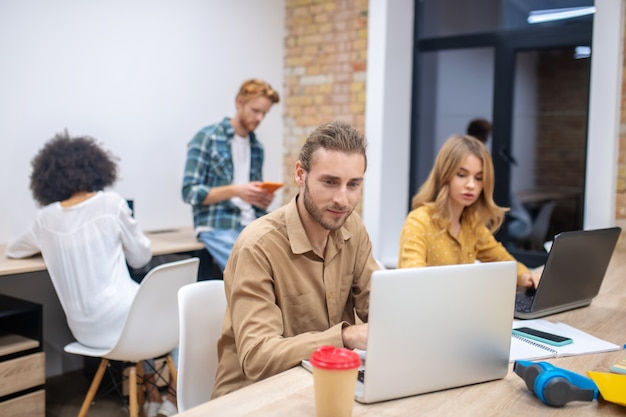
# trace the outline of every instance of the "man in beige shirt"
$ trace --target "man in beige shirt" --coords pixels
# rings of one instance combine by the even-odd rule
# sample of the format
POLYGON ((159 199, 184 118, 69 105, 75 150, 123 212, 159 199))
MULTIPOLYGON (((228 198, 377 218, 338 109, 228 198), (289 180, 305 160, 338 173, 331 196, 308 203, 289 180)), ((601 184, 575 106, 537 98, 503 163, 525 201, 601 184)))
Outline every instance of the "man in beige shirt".
POLYGON ((372 272, 379 268, 372 255, 371 241, 359 215, 353 211, 359 200, 367 164, 365 138, 347 123, 333 122, 317 127, 304 144, 295 168, 295 180, 300 192, 288 204, 246 226, 235 244, 224 273, 227 308, 221 337, 218 343, 219 364, 213 394, 215 398, 298 365, 321 345, 366 349, 370 280, 372 272), (355 312, 365 324, 356 324, 355 312))

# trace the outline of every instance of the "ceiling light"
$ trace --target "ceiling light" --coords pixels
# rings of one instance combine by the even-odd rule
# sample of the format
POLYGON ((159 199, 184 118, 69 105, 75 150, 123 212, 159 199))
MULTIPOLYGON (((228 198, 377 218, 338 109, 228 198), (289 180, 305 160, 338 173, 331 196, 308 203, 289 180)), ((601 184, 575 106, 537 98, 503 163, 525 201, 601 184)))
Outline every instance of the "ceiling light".
POLYGON ((575 59, 578 59, 589 58, 591 54, 591 47, 589 46, 576 46, 574 55, 575 59))
POLYGON ((593 6, 589 7, 578 7, 554 9, 536 10, 530 11, 527 20, 529 24, 539 23, 551 21, 567 19, 589 15, 594 14, 597 9, 593 6))

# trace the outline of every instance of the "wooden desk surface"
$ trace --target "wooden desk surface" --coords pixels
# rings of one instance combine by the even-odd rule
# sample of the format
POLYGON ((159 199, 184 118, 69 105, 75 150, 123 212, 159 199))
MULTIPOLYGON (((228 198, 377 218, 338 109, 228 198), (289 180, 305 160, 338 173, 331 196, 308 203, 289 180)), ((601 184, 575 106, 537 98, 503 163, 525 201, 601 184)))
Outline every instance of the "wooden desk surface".
MULTIPOLYGON (((603 401, 569 403, 564 408, 554 408, 543 404, 529 392, 521 378, 510 371, 506 377, 500 380, 374 404, 366 405, 355 403, 352 416, 408 416, 412 415, 429 416, 510 416, 531 415, 535 417, 550 416, 587 416, 591 415, 614 416, 626 416, 626 408, 603 401)), ((315 416, 315 410, 312 375, 304 369, 297 367, 179 414, 180 417, 202 417, 212 415, 223 417, 251 415, 268 416, 315 416)), ((623 236, 614 254, 601 290, 590 306, 550 316, 548 320, 556 322, 561 321, 594 335, 622 346, 626 341, 626 279, 626 243, 623 236)), ((551 359, 550 363, 582 374, 588 370, 608 372, 611 365, 626 357, 624 349, 616 352, 551 359)))
POLYGON ((188 228, 183 228, 158 231, 146 232, 147 237, 151 240, 152 246, 152 251, 153 255, 159 255, 186 252, 197 250, 204 249, 204 244, 197 240, 193 228, 187 227, 188 228))
MULTIPOLYGON (((146 232, 147 237, 151 240, 152 250, 153 255, 159 255, 186 252, 203 249, 204 245, 196 239, 193 228, 189 227, 185 228, 158 231, 146 232)), ((5 254, 6 244, 0 244, 0 276, 17 274, 30 272, 45 271, 46 267, 41 256, 39 255, 23 259, 13 259, 7 258, 5 254)))

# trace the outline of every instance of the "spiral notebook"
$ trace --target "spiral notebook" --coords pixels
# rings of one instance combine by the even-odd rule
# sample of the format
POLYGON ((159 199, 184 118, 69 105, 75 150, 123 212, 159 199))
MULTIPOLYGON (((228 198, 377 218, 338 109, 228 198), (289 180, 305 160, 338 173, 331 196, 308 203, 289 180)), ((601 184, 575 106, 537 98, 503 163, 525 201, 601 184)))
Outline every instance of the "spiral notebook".
POLYGON ((514 320, 512 328, 525 327, 529 327, 542 331, 568 337, 574 341, 570 344, 562 346, 555 346, 549 345, 517 335, 512 335, 511 341, 510 360, 512 362, 516 360, 534 360, 566 356, 570 356, 604 352, 615 351, 621 349, 618 345, 598 338, 561 322, 555 323, 542 319, 537 319, 533 320, 514 320))

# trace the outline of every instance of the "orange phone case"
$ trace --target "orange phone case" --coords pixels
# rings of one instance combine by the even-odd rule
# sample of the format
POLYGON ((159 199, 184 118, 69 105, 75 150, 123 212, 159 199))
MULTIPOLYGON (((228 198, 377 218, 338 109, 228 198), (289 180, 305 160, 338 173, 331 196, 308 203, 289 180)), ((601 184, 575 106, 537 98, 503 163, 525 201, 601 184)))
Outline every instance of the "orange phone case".
POLYGON ((275 182, 264 182, 259 186, 269 192, 273 192, 284 185, 283 183, 275 182))

